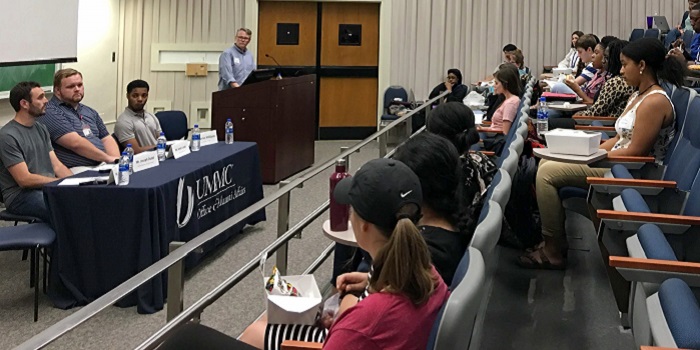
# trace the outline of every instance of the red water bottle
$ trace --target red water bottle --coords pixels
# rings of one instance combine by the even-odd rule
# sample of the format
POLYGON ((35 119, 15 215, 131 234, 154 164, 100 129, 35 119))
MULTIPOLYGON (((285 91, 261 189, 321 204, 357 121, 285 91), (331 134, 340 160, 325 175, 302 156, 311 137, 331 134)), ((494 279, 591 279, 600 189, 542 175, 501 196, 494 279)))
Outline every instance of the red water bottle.
POLYGON ((351 175, 347 173, 345 159, 337 159, 335 171, 330 178, 330 225, 331 231, 345 231, 348 229, 349 211, 349 205, 338 204, 335 200, 333 194, 334 189, 338 182, 351 175))

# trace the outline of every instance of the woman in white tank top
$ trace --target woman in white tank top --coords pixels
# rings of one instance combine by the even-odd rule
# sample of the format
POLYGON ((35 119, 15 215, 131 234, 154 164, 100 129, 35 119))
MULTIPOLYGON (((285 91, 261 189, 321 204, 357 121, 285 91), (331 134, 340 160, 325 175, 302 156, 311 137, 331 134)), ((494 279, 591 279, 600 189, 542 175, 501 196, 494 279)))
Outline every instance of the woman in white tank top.
MULTIPOLYGON (((654 156, 657 162, 661 162, 665 155, 667 146, 674 135, 675 119, 674 108, 664 89, 660 85, 660 81, 678 86, 683 84, 683 67, 675 58, 666 58, 666 50, 659 40, 651 38, 637 40, 625 46, 620 56, 622 64, 621 75, 629 86, 635 87, 638 91, 631 96, 625 110, 616 122, 617 135, 604 143, 599 147, 608 151, 608 156, 654 156)), ((601 177, 608 169, 589 167, 585 165, 548 161, 542 161, 539 166, 536 181, 537 200, 541 216, 544 243, 521 257, 518 262, 521 266, 529 268, 564 269, 566 265, 565 255, 567 248, 564 225, 565 215, 558 193, 559 187, 572 186, 588 189, 586 177, 601 177)))

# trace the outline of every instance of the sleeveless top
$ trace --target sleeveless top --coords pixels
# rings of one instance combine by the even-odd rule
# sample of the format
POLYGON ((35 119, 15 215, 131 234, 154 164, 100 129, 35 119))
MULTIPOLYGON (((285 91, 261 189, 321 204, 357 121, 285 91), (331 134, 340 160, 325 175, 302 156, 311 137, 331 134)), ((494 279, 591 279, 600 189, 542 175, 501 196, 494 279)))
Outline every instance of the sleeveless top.
MULTIPOLYGON (((612 150, 624 149, 628 147, 632 142, 636 117, 636 110, 645 98, 653 94, 661 94, 666 97, 673 108, 673 104, 664 90, 654 90, 645 96, 616 120, 615 127, 616 131, 620 136, 620 138, 613 147, 612 150)), ((675 109, 673 109, 673 120, 667 127, 662 127, 650 153, 655 159, 655 163, 661 163, 666 155, 667 148, 675 133, 675 109)), ((636 91, 630 98, 627 107, 629 107, 632 101, 639 95, 636 91)))

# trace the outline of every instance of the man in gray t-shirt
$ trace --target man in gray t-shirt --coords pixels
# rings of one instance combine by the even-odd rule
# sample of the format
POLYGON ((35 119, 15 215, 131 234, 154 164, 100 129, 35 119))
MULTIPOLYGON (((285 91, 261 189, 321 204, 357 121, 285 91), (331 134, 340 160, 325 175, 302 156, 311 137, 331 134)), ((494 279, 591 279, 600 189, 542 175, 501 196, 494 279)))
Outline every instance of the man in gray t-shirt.
POLYGON ((142 80, 134 80, 127 85, 127 96, 128 104, 123 113, 119 115, 114 131, 117 138, 122 147, 126 147, 127 144, 131 144, 135 154, 154 149, 157 143, 157 139, 162 131, 158 120, 155 116, 144 109, 148 99, 149 87, 148 83, 142 80))
POLYGON ((49 222, 49 213, 43 197, 41 186, 72 174, 57 158, 51 145, 50 137, 46 127, 41 124, 36 123, 36 119, 45 113, 48 101, 39 84, 34 82, 20 82, 10 92, 10 102, 16 113, 14 118, 0 129, 0 188, 4 202, 8 211, 15 214, 35 217, 45 222, 49 222))

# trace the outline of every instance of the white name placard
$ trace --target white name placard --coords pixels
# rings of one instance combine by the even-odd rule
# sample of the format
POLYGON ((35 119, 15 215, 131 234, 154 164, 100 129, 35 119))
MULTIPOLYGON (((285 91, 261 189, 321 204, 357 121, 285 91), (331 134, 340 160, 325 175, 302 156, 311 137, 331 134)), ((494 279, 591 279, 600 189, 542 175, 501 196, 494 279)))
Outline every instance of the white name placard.
POLYGON ((216 135, 216 130, 212 130, 210 131, 204 132, 200 134, 200 147, 201 147, 218 143, 217 134, 216 135))
POLYGON ((158 157, 157 156, 157 152, 153 151, 144 152, 134 155, 133 160, 133 171, 137 172, 151 168, 159 165, 158 157))
POLYGON ((175 159, 178 159, 190 153, 190 142, 185 140, 176 143, 171 146, 171 150, 172 154, 175 159))

